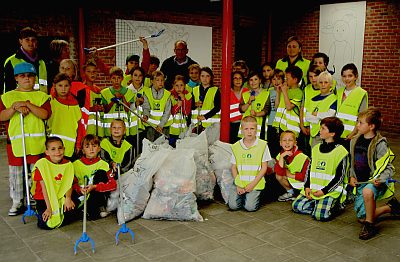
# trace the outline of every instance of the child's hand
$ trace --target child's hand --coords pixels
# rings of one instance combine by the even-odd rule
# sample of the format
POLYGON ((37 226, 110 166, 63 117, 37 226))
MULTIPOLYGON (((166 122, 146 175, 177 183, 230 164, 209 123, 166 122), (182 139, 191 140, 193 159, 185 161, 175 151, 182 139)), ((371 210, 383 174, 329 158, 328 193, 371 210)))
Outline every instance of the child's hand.
POLYGON ((117 164, 114 162, 112 162, 112 168, 116 173, 117 169, 117 164))
POLYGON ((318 191, 311 193, 316 197, 320 197, 324 195, 323 191, 322 190, 318 190, 318 191))
POLYGON ((197 116, 198 121, 202 121, 206 120, 204 116, 202 115, 198 115, 200 116, 197 116))
POLYGON ((145 115, 142 117, 144 122, 147 122, 148 118, 148 117, 149 116, 145 115))
POLYGON ((378 179, 374 179, 373 184, 374 182, 374 186, 379 187, 381 185, 381 181, 378 179))
POLYGON ((180 100, 179 99, 177 103, 178 107, 182 107, 182 101, 180 100))
POLYGON ((141 97, 136 99, 135 104, 137 106, 142 105, 144 102, 144 97, 143 96, 141 97))
POLYGON ((252 182, 248 184, 245 188, 245 192, 252 192, 257 184, 254 180, 252 182))
POLYGON ((256 114, 255 110, 252 109, 250 112, 251 116, 257 117, 255 116, 257 116, 257 112, 256 114))
POLYGON ((235 188, 237 189, 237 193, 238 195, 242 195, 246 193, 245 189, 238 186, 235 188))
POLYGON ((310 128, 302 126, 301 127, 302 133, 308 136, 309 134, 310 136, 310 128))
POLYGON ((51 217, 52 216, 52 212, 51 208, 48 208, 43 212, 42 217, 44 222, 48 221, 51 217))
POLYGON ((309 188, 305 188, 305 195, 307 199, 311 200, 312 199, 311 194, 311 189, 309 188))
POLYGON ((70 197, 66 197, 65 199, 64 206, 64 212, 69 211, 75 208, 75 204, 74 203, 70 197))
POLYGON ((120 99, 124 97, 123 94, 122 94, 118 92, 116 92, 115 95, 116 98, 120 99))
POLYGON ((88 185, 84 188, 86 189, 86 193, 90 193, 91 191, 95 190, 97 186, 95 185, 88 185))
POLYGON ((202 101, 197 101, 196 103, 195 101, 195 106, 198 107, 202 107, 203 103, 202 101))
POLYGON ((351 186, 355 187, 357 182, 359 182, 356 180, 358 179, 354 177, 350 177, 349 184, 351 186))
POLYGON ((162 127, 158 126, 157 125, 156 130, 160 133, 162 133, 163 129, 162 127))
POLYGON ((281 87, 282 91, 282 92, 287 93, 287 92, 289 88, 287 85, 286 81, 285 83, 283 83, 281 87))
POLYGON ((293 152, 291 151, 284 151, 281 155, 280 157, 284 158, 284 157, 288 156, 292 156, 293 154, 293 152))

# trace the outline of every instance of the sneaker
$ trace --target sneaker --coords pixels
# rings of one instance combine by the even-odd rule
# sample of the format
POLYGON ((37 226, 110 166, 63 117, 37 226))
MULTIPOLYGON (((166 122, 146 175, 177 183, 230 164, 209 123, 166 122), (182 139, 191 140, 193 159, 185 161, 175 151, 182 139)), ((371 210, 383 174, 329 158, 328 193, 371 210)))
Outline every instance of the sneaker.
POLYGON ((364 222, 364 225, 360 233, 359 234, 359 239, 363 240, 367 240, 375 236, 378 232, 377 228, 372 223, 368 222, 364 222))
POLYGON ((398 200, 394 197, 393 198, 389 200, 386 204, 391 208, 391 214, 395 216, 400 216, 400 204, 398 200))
POLYGON ((278 197, 278 201, 280 202, 293 201, 295 198, 294 194, 289 192, 287 192, 278 197))
POLYGON ((108 217, 106 216, 110 215, 111 212, 105 211, 101 211, 100 213, 100 217, 103 218, 108 217))
POLYGON ((14 202, 12 206, 9 210, 8 215, 11 216, 16 216, 22 213, 23 211, 23 204, 20 202, 14 202))

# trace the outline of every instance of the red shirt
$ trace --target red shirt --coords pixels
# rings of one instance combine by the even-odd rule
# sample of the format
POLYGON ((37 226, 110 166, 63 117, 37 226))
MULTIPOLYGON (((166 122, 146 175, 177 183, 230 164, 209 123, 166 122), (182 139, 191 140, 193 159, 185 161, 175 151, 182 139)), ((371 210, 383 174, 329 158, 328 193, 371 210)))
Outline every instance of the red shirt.
MULTIPOLYGON (((308 159, 306 159, 302 168, 301 172, 298 172, 294 174, 297 181, 302 181, 302 183, 305 179, 307 169, 309 165, 310 160, 308 159)), ((276 161, 274 169, 276 174, 280 176, 286 176, 286 168, 279 165, 279 161, 276 161)), ((293 159, 299 154, 303 152, 302 151, 295 148, 293 153, 291 156, 287 156, 285 160, 286 160, 287 164, 288 164, 292 163, 293 159)), ((280 153, 282 154, 284 152, 283 149, 280 153)))

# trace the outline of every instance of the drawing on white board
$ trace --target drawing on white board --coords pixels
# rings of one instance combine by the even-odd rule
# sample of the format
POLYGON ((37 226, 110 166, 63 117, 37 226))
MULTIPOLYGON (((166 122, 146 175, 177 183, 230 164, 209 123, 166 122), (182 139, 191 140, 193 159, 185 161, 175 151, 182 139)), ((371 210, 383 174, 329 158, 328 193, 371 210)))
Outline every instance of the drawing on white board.
MULTIPOLYGON (((178 40, 185 40, 188 44, 189 51, 188 55, 196 61, 203 65, 211 66, 212 42, 212 28, 208 27, 185 25, 165 23, 159 23, 142 21, 126 20, 116 19, 116 42, 119 43, 144 36, 148 36, 158 32, 164 29, 165 31, 159 37, 147 39, 149 45, 150 53, 157 56, 160 59, 161 63, 167 58, 174 55, 174 43, 178 40)), ((118 67, 125 68, 125 59, 127 55, 136 54, 142 57, 142 43, 139 41, 117 47, 116 52, 116 61, 118 67)))
POLYGON ((330 70, 334 68, 340 74, 335 74, 334 77, 337 81, 341 81, 340 76, 341 69, 345 64, 354 63, 361 73, 362 64, 365 18, 365 2, 356 2, 354 3, 349 3, 325 5, 321 5, 320 12, 320 51, 325 53, 330 57, 329 68, 330 70))

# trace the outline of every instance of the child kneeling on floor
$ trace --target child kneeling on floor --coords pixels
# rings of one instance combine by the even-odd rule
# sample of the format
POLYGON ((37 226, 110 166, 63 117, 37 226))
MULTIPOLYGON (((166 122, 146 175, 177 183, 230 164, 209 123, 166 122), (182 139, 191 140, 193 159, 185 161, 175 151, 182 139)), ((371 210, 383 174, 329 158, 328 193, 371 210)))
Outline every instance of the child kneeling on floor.
POLYGON ((311 163, 303 189, 297 198, 292 202, 292 208, 294 212, 304 214, 309 214, 315 219, 321 221, 328 221, 338 214, 341 202, 344 202, 346 196, 345 187, 345 183, 347 179, 348 161, 348 152, 343 146, 339 144, 339 140, 344 128, 342 121, 336 117, 328 117, 321 120, 320 135, 323 142, 314 146, 312 149, 311 163))
POLYGON ((288 130, 282 132, 280 138, 281 152, 277 155, 276 159, 277 161, 274 168, 277 180, 281 185, 287 192, 278 197, 278 201, 282 202, 294 200, 296 195, 297 195, 295 191, 299 192, 304 186, 305 175, 310 163, 310 159, 302 151, 298 149, 297 144, 295 132, 288 130))
POLYGON ((387 198, 393 195, 394 191, 394 183, 385 183, 388 179, 392 178, 394 171, 392 163, 394 156, 393 152, 389 148, 387 140, 378 132, 382 122, 381 112, 377 109, 372 107, 361 112, 358 116, 357 125, 358 135, 352 138, 350 144, 351 163, 350 172, 350 185, 356 187, 356 198, 354 208, 358 219, 364 225, 359 235, 360 239, 365 240, 369 239, 376 235, 378 231, 374 224, 376 221, 377 217, 385 213, 391 213, 394 215, 400 215, 400 205, 396 198, 392 198, 384 206, 376 207, 376 201, 387 198))
POLYGON ((31 188, 31 192, 36 202, 36 207, 38 219, 38 227, 44 229, 53 229, 69 223, 78 218, 75 208, 79 200, 73 194, 72 186, 74 177, 74 168, 72 163, 68 160, 64 158, 64 146, 60 137, 48 137, 45 143, 46 149, 45 151, 46 157, 37 161, 33 170, 33 183, 31 188))
MULTIPOLYGON (((75 179, 73 188, 79 195, 83 195, 86 191, 87 197, 87 212, 89 220, 94 220, 108 216, 109 214, 106 209, 108 199, 111 191, 116 190, 117 186, 114 175, 107 162, 101 159, 99 155, 101 150, 99 137, 89 134, 83 138, 81 147, 82 155, 80 159, 74 161, 75 179), (88 180, 85 186, 85 177, 86 175, 88 180)), ((84 203, 82 198, 81 205, 84 203)))
POLYGON ((234 178, 234 183, 230 188, 228 204, 231 210, 237 210, 243 207, 246 211, 255 211, 259 209, 260 203, 260 196, 262 191, 265 187, 265 181, 264 176, 267 172, 268 165, 267 164, 271 159, 267 142, 257 137, 257 121, 255 117, 251 116, 247 116, 242 119, 242 123, 241 127, 243 136, 241 140, 232 145, 232 152, 231 164, 232 174, 234 178))

